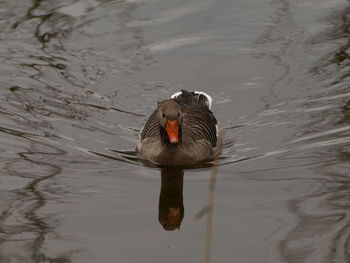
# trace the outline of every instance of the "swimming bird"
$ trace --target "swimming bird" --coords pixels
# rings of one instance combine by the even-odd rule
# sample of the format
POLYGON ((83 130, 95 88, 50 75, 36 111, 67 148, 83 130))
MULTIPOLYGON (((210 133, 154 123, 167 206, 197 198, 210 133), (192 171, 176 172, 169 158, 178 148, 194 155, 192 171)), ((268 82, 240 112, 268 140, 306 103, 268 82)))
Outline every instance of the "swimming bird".
POLYGON ((146 160, 158 165, 171 166, 190 166, 202 162, 213 160, 221 151, 223 133, 219 128, 216 119, 211 111, 212 99, 209 95, 200 91, 191 92, 184 90, 171 95, 171 98, 157 103, 157 107, 146 122, 139 138, 137 149, 138 157, 142 160, 146 160))

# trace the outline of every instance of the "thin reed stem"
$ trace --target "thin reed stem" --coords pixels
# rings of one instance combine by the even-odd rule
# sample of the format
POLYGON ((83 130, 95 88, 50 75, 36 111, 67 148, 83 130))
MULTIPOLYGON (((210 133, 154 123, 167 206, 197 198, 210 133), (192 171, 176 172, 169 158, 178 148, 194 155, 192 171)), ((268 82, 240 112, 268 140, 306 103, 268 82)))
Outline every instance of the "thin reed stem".
POLYGON ((206 233, 205 248, 204 263, 210 263, 211 261, 211 257, 213 233, 213 211, 214 201, 215 187, 217 175, 217 164, 220 155, 217 155, 214 161, 214 165, 211 171, 211 177, 209 186, 208 201, 207 220, 206 233))

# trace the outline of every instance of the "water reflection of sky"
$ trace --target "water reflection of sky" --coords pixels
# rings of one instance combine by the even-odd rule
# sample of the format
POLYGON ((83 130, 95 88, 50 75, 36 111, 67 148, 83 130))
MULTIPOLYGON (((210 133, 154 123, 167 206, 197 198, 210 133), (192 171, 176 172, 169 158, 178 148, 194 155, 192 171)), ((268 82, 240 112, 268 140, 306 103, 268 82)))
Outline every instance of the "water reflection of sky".
POLYGON ((321 35, 317 36, 313 44, 317 48, 327 44, 331 47, 335 42, 339 46, 329 52, 325 51, 310 72, 317 78, 321 80, 324 84, 316 90, 316 94, 304 101, 305 107, 310 107, 314 103, 332 107, 310 114, 311 124, 304 125, 301 130, 305 139, 303 144, 314 145, 298 156, 313 155, 312 159, 318 160, 319 164, 314 168, 319 177, 311 179, 320 185, 319 189, 303 196, 289 200, 289 210, 298 217, 298 224, 286 237, 285 241, 280 243, 281 251, 286 258, 291 259, 290 262, 306 262, 322 260, 329 262, 347 262, 348 256, 349 216, 348 207, 350 188, 349 182, 348 150, 349 138, 347 105, 348 101, 346 97, 349 72, 347 62, 349 58, 347 51, 350 45, 347 39, 349 22, 349 9, 345 8, 342 12, 337 12, 329 18, 334 25, 334 28, 321 35))

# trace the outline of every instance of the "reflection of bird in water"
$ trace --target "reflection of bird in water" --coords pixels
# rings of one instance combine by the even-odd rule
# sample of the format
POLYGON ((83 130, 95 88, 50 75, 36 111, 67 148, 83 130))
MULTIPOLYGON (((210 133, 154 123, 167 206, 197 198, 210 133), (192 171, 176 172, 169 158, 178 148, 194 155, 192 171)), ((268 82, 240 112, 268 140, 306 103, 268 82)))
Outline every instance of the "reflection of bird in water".
POLYGON ((211 110, 212 99, 209 95, 203 92, 190 92, 183 90, 180 92, 176 93, 169 99, 158 103, 158 107, 151 115, 143 128, 137 148, 138 156, 143 160, 150 161, 157 164, 171 166, 188 166, 200 162, 213 160, 220 152, 222 143, 222 133, 217 126, 217 122, 211 110))
POLYGON ((177 169, 162 169, 161 174, 161 188, 159 200, 159 221, 165 230, 170 231, 177 229, 179 229, 184 216, 183 193, 182 195, 183 187, 183 170, 177 169))

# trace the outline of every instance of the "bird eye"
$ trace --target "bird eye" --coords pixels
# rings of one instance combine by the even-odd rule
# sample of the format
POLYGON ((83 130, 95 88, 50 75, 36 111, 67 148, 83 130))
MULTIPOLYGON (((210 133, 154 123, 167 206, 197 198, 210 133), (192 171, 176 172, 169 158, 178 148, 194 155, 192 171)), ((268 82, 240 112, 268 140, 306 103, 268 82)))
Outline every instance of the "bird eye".
POLYGON ((180 115, 180 113, 178 113, 178 118, 180 115))
POLYGON ((163 112, 162 116, 165 118, 166 116, 163 112))

